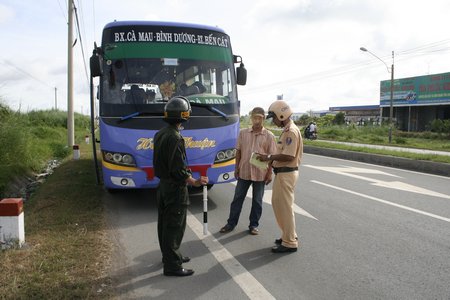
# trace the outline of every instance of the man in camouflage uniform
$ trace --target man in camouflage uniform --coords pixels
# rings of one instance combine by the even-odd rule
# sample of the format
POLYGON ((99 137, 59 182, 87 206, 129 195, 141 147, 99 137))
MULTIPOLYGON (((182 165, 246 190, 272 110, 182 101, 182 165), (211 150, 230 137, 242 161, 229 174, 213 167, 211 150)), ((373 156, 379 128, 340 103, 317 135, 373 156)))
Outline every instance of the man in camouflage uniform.
POLYGON ((161 180, 157 190, 158 208, 158 235, 161 252, 163 257, 164 271, 164 275, 169 276, 187 276, 191 275, 195 272, 190 269, 184 269, 181 264, 190 261, 190 257, 183 257, 179 250, 181 242, 185 232, 187 207, 189 200, 187 185, 198 186, 207 184, 208 178, 203 176, 198 179, 193 179, 187 165, 184 140, 180 133, 180 129, 181 123, 188 120, 191 112, 190 103, 186 98, 178 96, 169 100, 164 109, 164 119, 169 125, 158 132, 154 138, 154 155, 153 162, 155 174, 161 180))

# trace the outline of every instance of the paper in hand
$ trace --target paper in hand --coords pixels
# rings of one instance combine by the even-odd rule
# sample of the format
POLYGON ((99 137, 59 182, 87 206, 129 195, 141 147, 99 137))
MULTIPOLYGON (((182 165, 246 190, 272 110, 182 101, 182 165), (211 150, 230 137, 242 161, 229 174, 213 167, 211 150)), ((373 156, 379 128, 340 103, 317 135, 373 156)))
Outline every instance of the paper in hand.
POLYGON ((254 165, 255 166, 262 170, 267 170, 268 166, 268 162, 264 161, 261 161, 257 159, 258 154, 254 152, 253 151, 250 160, 250 164, 254 165))

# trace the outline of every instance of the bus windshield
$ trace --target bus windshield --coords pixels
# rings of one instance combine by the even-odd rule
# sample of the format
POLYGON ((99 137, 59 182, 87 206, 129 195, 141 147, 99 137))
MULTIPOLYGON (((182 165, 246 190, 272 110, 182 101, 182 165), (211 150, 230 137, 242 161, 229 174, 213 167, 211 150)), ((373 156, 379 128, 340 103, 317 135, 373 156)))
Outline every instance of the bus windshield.
POLYGON ((107 72, 104 73, 101 90, 102 96, 101 107, 109 106, 106 110, 110 116, 123 115, 124 106, 134 106, 138 105, 141 110, 148 105, 148 110, 153 110, 151 106, 165 101, 176 95, 186 96, 191 102, 206 104, 227 104, 237 101, 237 94, 233 87, 235 87, 232 65, 225 62, 190 59, 166 58, 129 58, 125 59, 106 60, 106 66, 107 72))

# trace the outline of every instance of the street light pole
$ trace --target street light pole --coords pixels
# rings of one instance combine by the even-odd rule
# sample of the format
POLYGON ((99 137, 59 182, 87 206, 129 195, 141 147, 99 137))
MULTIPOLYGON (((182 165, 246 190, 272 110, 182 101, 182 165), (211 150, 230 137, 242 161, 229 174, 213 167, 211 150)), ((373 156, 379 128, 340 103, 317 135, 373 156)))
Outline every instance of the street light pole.
POLYGON ((388 124, 389 122, 389 143, 393 142, 392 141, 392 130, 393 110, 393 102, 394 82, 394 51, 392 51, 392 61, 391 70, 389 70, 389 68, 387 64, 380 58, 376 55, 364 47, 360 47, 360 50, 364 52, 368 52, 379 60, 386 66, 388 73, 391 73, 390 92, 390 104, 389 119, 388 124))
POLYGON ((390 93, 390 105, 389 124, 389 143, 393 142, 392 141, 392 130, 393 112, 393 100, 394 82, 394 51, 392 51, 392 57, 391 74, 390 93))

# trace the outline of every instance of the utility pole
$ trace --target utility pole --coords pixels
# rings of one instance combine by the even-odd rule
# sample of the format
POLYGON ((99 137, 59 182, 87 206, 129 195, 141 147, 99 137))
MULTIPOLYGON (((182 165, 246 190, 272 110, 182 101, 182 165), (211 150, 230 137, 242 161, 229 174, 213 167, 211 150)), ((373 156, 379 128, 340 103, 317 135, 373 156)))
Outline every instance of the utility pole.
POLYGON ((68 144, 69 148, 72 148, 74 144, 74 122, 73 99, 73 19, 74 7, 73 0, 69 0, 68 3, 68 63, 67 67, 68 77, 68 103, 67 107, 68 113, 67 121, 68 137, 68 144))
POLYGON ((57 110, 57 87, 55 87, 55 110, 57 110))

